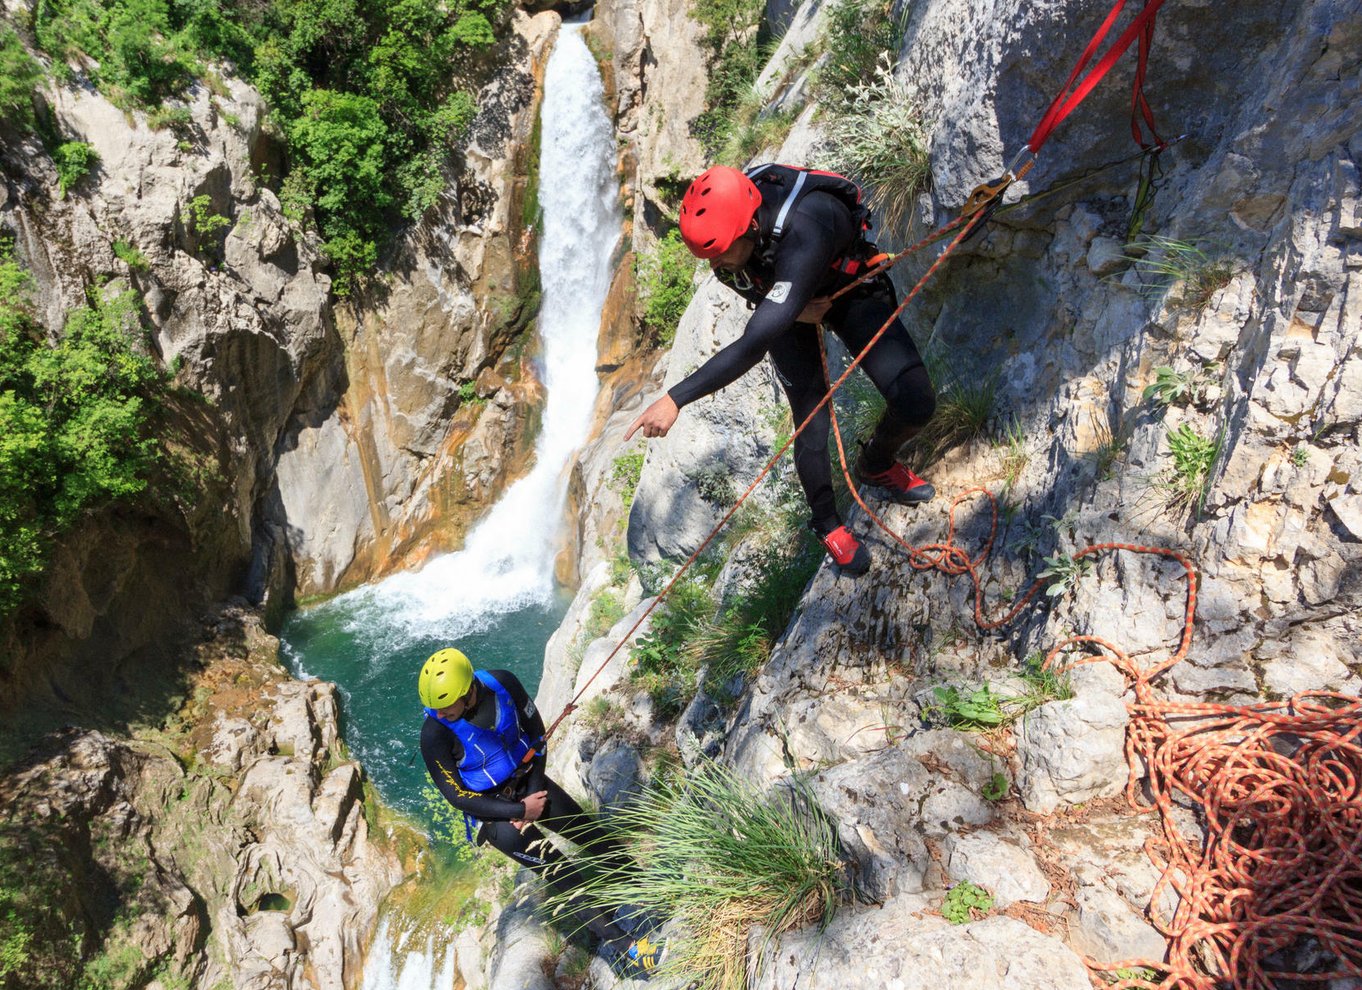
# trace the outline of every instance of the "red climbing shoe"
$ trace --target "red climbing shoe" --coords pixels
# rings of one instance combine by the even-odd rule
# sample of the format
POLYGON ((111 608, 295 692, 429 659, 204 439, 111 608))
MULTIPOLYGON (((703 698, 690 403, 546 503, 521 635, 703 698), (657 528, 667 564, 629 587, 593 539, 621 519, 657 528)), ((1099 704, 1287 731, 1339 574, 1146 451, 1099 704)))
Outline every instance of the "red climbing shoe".
POLYGON ((841 573, 858 576, 867 572, 871 565, 871 557, 865 547, 855 539, 844 524, 825 536, 819 537, 841 573))
POLYGON ((905 504, 925 502, 934 497, 936 491, 932 485, 899 463, 895 463, 886 471, 873 475, 862 472, 858 464, 857 479, 865 485, 880 490, 876 494, 898 504, 905 504))

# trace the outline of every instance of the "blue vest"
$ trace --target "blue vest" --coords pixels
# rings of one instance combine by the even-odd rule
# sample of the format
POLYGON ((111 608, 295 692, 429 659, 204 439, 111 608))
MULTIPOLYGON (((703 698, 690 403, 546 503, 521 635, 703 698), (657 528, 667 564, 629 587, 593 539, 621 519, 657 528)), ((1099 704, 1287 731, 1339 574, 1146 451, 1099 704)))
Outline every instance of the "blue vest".
POLYGON ((493 692, 496 704, 496 718, 492 729, 481 728, 464 719, 450 721, 439 717, 433 709, 425 708, 426 713, 450 729, 461 742, 464 752, 457 769, 466 789, 478 792, 494 791, 511 779, 534 742, 520 726, 515 705, 508 691, 489 672, 478 670, 474 675, 482 685, 493 692))

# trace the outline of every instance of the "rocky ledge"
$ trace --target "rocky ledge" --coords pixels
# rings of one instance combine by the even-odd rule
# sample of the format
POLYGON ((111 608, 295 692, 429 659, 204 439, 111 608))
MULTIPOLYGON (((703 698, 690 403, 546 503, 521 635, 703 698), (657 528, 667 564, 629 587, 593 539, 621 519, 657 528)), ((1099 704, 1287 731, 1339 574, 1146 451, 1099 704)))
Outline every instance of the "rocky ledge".
POLYGON ((0 882, 15 938, 30 937, 11 978, 67 976, 98 971, 122 986, 229 986, 242 990, 327 990, 355 984, 380 900, 401 877, 398 859, 371 831, 363 772, 340 743, 335 685, 290 679, 278 662, 278 643, 249 611, 229 607, 213 621, 209 637, 199 646, 186 704, 164 725, 121 740, 91 729, 56 732, 0 779, 0 882))

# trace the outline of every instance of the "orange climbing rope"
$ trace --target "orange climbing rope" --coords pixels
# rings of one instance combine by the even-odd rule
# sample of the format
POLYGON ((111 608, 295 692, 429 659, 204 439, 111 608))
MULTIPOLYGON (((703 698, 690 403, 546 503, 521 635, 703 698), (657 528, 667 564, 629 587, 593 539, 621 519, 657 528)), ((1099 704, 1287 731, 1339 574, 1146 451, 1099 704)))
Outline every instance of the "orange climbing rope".
MULTIPOLYGON (((1050 668, 1066 650, 1086 644, 1102 652, 1069 663, 1112 662, 1134 688, 1125 748, 1130 770, 1125 794, 1136 812, 1158 811, 1162 834, 1146 843, 1146 851, 1162 873, 1151 898, 1150 920, 1169 941, 1168 960, 1086 961, 1093 973, 1126 972, 1109 987, 1120 990, 1277 990, 1282 980, 1322 981, 1362 976, 1362 699, 1326 692, 1303 693, 1286 701, 1244 706, 1163 701, 1152 682, 1187 656, 1192 642, 1198 574, 1188 557, 1169 548, 1102 542, 1077 551, 1074 560, 1114 551, 1160 556, 1179 563, 1187 588, 1179 647, 1165 660, 1143 668, 1118 646, 1096 635, 1071 635, 1049 650, 1044 665, 1050 668), (1333 960, 1324 969, 1303 975, 1270 960, 1274 952, 1303 945, 1309 939, 1333 960), (1159 918, 1158 905, 1170 886, 1179 897, 1172 919, 1159 918), (1198 831, 1189 837, 1177 810, 1195 808, 1198 831), (1147 775, 1150 801, 1140 791, 1147 775)), ((878 527, 907 552, 912 568, 969 577, 974 589, 974 621, 981 630, 994 630, 1015 618, 1047 582, 1038 578, 1002 618, 986 619, 980 569, 991 553, 997 533, 997 499, 984 488, 972 488, 953 500, 944 542, 914 546, 904 541, 861 499, 850 474, 834 406, 831 415, 839 462, 855 500, 878 527), (977 557, 955 543, 957 506, 981 493, 990 502, 990 532, 977 557)))

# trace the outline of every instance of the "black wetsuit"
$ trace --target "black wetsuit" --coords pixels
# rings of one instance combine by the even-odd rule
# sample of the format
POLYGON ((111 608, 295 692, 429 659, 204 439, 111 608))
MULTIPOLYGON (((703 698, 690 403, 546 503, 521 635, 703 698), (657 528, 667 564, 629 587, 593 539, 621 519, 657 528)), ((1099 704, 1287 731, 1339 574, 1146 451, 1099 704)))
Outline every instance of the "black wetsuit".
MULTIPOLYGON (((716 272, 721 281, 757 307, 742 334, 667 393, 680 408, 735 381, 769 353, 790 402, 795 424, 801 423, 826 392, 815 324, 797 322, 797 317, 811 299, 826 296, 855 279, 833 267, 834 262, 864 250, 860 229, 849 208, 831 192, 809 191, 796 202, 780 239, 771 236, 780 203, 764 201, 757 214, 757 246, 745 268, 739 273, 716 272)), ((919 353, 903 325, 896 319, 860 365, 887 400, 886 413, 863 451, 862 468, 870 475, 888 470, 903 442, 929 421, 935 410, 935 395, 919 353)), ((825 406, 794 443, 796 468, 813 514, 812 525, 823 536, 841 524, 834 497, 828 453, 829 415, 825 406)), ((842 339, 853 354, 859 353, 897 307, 894 287, 884 274, 836 300, 822 321, 842 339)))
MULTIPOLYGON (((567 860, 547 839, 537 826, 542 826, 573 841, 590 853, 609 855, 611 868, 627 869, 630 862, 626 853, 545 771, 545 755, 537 755, 525 770, 494 792, 473 792, 464 787, 457 768, 465 750, 455 733, 437 719, 427 716, 421 730, 421 751, 430 778, 449 804, 482 822, 476 836, 477 845, 485 842, 544 876, 554 891, 567 895, 582 881, 581 869, 567 860), (541 818, 521 831, 509 822, 524 818, 524 796, 546 789, 548 800, 541 818)), ((509 671, 493 669, 490 673, 507 691, 515 706, 519 725, 533 740, 543 737, 544 721, 520 681, 509 671)), ((601 939, 627 946, 630 937, 610 919, 612 914, 578 905, 572 909, 584 927, 601 939)), ((479 684, 478 702, 464 720, 482 728, 492 729, 497 721, 497 698, 494 692, 479 684)))

